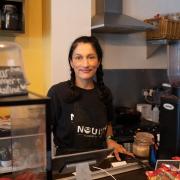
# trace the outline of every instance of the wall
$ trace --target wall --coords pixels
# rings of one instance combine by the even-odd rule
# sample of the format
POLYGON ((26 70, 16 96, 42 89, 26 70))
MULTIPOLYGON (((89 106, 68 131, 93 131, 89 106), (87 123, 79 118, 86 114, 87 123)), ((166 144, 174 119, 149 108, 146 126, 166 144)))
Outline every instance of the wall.
POLYGON ((52 0, 26 0, 25 7, 26 22, 25 25, 25 34, 19 35, 16 37, 8 37, 0 36, 0 41, 14 41, 19 43, 22 47, 22 53, 24 61, 24 65, 27 78, 30 83, 28 87, 29 90, 41 94, 46 94, 49 87, 53 84, 62 81, 69 79, 69 68, 67 59, 67 55, 69 47, 72 41, 77 37, 83 35, 90 35, 91 31, 90 29, 91 23, 91 0, 77 0, 70 3, 66 0, 52 0))
POLYGON ((45 72, 44 76, 46 80, 45 83, 45 90, 47 94, 47 90, 49 87, 50 82, 51 84, 51 75, 50 71, 51 63, 51 1, 49 0, 43 0, 42 5, 42 10, 43 10, 42 14, 43 14, 42 18, 42 22, 43 44, 43 56, 45 68, 45 72))
POLYGON ((5 36, 0 36, 0 40, 3 41, 14 41, 18 43, 22 46, 22 52, 24 63, 25 70, 27 78, 30 83, 28 87, 29 90, 42 94, 44 94, 45 90, 44 64, 44 61, 42 55, 43 54, 42 49, 42 0, 26 0, 25 3, 25 34, 19 35, 15 37, 5 36))
MULTIPOLYGON (((94 34, 99 39, 104 51, 104 57, 103 61, 104 71, 104 81, 111 90, 114 98, 114 105, 129 106, 133 107, 138 103, 143 101, 142 93, 142 89, 149 88, 155 88, 160 86, 164 82, 168 82, 166 71, 168 59, 167 56, 167 46, 162 46, 154 55, 147 59, 147 47, 146 42, 145 31, 140 33, 128 34, 94 34)), ((158 0, 154 1, 148 0, 145 1, 141 0, 123 0, 123 14, 128 15, 143 21, 144 19, 152 17, 158 13, 163 14, 177 12, 179 12, 180 2, 179 0, 158 0)), ((95 15, 95 0, 92 0, 92 16, 95 15)))
MULTIPOLYGON (((145 33, 136 33, 134 34, 123 35, 117 34, 96 34, 100 41, 104 50, 104 68, 107 69, 161 69, 165 69, 167 66, 167 60, 166 47, 164 47, 158 51, 155 55, 148 59, 147 58, 147 50, 145 38, 145 33)), ((158 0, 154 1, 150 0, 142 1, 144 0, 135 0, 137 1, 129 0, 123 0, 123 10, 124 14, 131 16, 141 20, 152 17, 158 13, 163 14, 175 12, 179 12, 180 2, 179 0, 171 0, 173 1, 165 0, 158 0)), ((95 0, 92 0, 92 15, 96 14, 95 13, 95 0)))
POLYGON ((136 104, 139 103, 145 102, 144 100, 143 93, 142 89, 152 89, 156 90, 156 95, 152 98, 148 98, 153 102, 159 104, 160 100, 158 96, 162 90, 162 83, 167 83, 167 74, 165 69, 105 69, 104 72, 104 81, 106 85, 110 88, 113 95, 113 104, 116 106, 136 107, 136 104))
POLYGON ((45 85, 47 85, 46 90, 53 84, 69 79, 69 75, 68 54, 69 47, 73 40, 79 36, 84 35, 90 35, 91 31, 91 1, 89 0, 83 1, 85 0, 78 0, 70 2, 66 0, 60 0, 62 1, 57 0, 49 1, 51 0, 46 0, 47 4, 50 2, 50 10, 46 9, 46 13, 50 12, 50 27, 44 22, 43 27, 45 27, 44 32, 44 41, 46 38, 45 44, 49 48, 50 54, 48 55, 49 59, 46 64, 46 71, 50 74, 49 82, 45 85))

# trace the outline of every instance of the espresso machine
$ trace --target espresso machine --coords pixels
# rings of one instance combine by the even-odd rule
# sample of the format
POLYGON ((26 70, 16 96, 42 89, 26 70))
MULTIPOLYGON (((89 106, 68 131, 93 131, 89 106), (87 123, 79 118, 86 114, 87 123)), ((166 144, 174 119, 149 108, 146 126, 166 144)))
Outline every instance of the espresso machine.
POLYGON ((160 131, 160 139, 159 154, 159 158, 162 159, 171 159, 171 157, 176 156, 180 156, 180 41, 174 41, 171 43, 169 43, 168 48, 168 66, 167 73, 169 81, 170 85, 171 83, 171 88, 169 92, 161 96, 160 115, 159 119, 160 131))

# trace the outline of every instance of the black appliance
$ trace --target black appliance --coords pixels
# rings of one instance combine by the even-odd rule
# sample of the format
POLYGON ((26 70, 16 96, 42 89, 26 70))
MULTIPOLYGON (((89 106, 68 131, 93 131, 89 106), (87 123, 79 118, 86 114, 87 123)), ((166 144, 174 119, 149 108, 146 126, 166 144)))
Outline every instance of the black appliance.
POLYGON ((160 116, 160 141, 159 158, 164 159, 170 158, 173 156, 180 156, 180 96, 176 93, 180 92, 180 87, 173 87, 172 90, 172 94, 163 96, 161 97, 160 116))
POLYGON ((172 157, 173 156, 180 156, 180 41, 173 41, 173 43, 170 43, 168 47, 168 54, 169 58, 168 69, 168 76, 171 86, 172 86, 170 94, 166 94, 161 97, 160 114, 160 119, 159 117, 160 125, 160 143, 159 154, 159 158, 164 159, 168 159, 172 157))
POLYGON ((141 117, 141 113, 137 111, 136 110, 136 109, 128 107, 117 107, 116 106, 114 115, 113 132, 114 136, 117 142, 121 144, 126 143, 132 143, 134 140, 134 136, 138 131, 142 131, 151 133, 156 136, 159 132, 159 124, 151 121, 149 121, 141 117))

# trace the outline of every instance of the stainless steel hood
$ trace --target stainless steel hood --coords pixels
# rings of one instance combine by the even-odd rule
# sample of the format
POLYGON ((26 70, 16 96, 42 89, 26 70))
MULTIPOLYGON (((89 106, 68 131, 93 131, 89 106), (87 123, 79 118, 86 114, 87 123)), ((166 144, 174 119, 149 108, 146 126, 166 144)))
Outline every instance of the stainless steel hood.
POLYGON ((132 17, 122 14, 122 0, 96 0, 96 14, 92 19, 92 24, 91 28, 92 32, 99 33, 131 33, 145 31, 155 29, 155 27, 140 20, 138 20, 132 17))

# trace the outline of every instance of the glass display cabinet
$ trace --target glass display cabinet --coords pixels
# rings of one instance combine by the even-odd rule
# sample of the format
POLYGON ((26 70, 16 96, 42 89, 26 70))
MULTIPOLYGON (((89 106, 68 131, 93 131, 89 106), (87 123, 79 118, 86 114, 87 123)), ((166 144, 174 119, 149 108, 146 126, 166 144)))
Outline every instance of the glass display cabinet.
POLYGON ((0 98, 0 178, 7 178, 15 180, 21 179, 22 180, 34 179, 35 180, 47 180, 51 179, 51 152, 50 121, 50 110, 49 105, 50 99, 46 97, 43 97, 34 93, 30 93, 27 95, 20 96, 6 97, 0 98))

